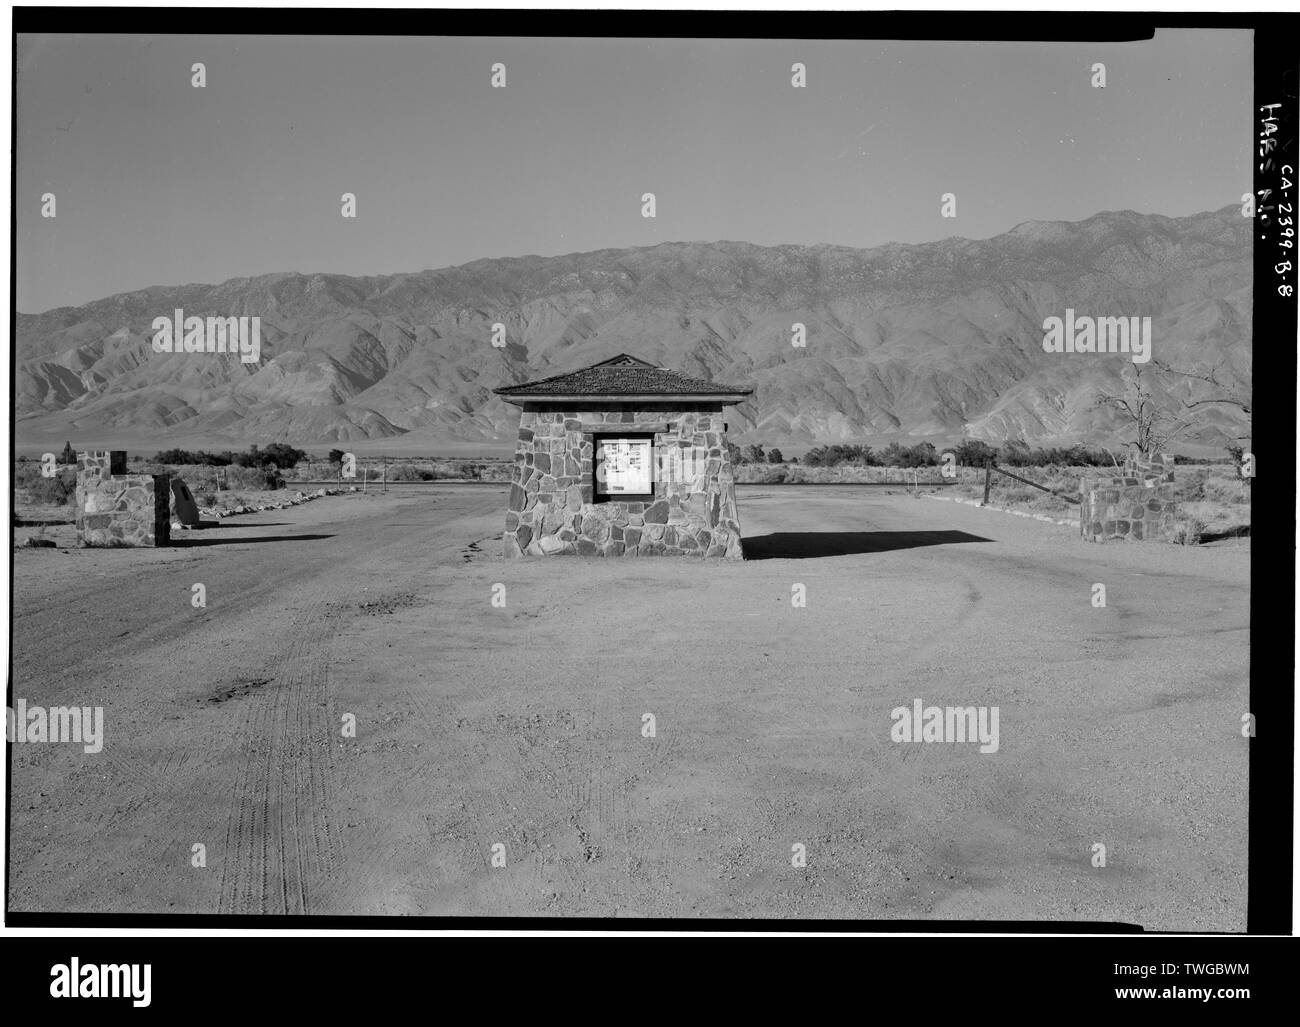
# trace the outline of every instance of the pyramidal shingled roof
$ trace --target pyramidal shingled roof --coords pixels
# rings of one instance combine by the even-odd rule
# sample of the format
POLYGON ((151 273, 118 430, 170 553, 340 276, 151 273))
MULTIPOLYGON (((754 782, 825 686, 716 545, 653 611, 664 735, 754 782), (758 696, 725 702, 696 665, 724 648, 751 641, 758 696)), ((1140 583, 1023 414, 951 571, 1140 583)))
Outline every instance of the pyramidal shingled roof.
POLYGON ((563 374, 516 385, 500 387, 492 391, 508 400, 526 398, 548 399, 569 398, 668 397, 696 396, 715 398, 727 397, 730 403, 740 402, 752 393, 753 389, 709 382, 654 365, 628 354, 621 354, 608 360, 563 374))

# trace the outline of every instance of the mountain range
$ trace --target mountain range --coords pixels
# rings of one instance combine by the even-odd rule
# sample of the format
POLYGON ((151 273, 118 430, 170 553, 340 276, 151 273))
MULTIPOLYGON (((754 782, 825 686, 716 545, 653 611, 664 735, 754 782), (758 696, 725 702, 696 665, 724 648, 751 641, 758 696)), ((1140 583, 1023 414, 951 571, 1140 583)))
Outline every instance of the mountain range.
MULTIPOLYGON (((999 236, 869 248, 688 242, 556 256, 485 259, 453 268, 378 276, 278 273, 208 285, 159 286, 16 318, 15 437, 18 449, 48 445, 219 448, 275 441, 377 452, 509 452, 519 413, 490 390, 580 367, 625 352, 702 379, 754 387, 750 401, 728 411, 731 438, 797 453, 817 444, 973 437, 996 443, 1019 437, 1032 444, 1124 442, 1126 424, 1097 397, 1122 390, 1121 376, 1135 368, 1126 354, 1044 353, 1043 320, 1049 316, 1152 317, 1153 357, 1181 369, 1214 369, 1220 381, 1248 394, 1251 369, 1251 222, 1235 207, 1178 218, 1122 211, 1101 213, 1081 222, 1026 222, 999 236), (261 317, 262 360, 254 365, 220 354, 154 353, 151 321, 178 309, 188 316, 261 317), (791 345, 796 322, 807 327, 805 346, 791 345), (496 323, 505 327, 504 346, 491 344, 496 323)), ((1187 443, 1211 449, 1247 431, 1239 411, 1206 406, 1187 443)), ((1201 382, 1142 367, 1160 404, 1209 395, 1201 382)))

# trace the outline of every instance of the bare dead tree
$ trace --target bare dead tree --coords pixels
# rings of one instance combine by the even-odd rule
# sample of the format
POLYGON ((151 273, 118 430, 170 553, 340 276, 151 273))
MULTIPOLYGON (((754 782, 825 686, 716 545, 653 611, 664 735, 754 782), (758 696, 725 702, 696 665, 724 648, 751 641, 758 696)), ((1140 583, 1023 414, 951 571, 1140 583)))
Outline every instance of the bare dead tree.
POLYGON ((1216 391, 1215 395, 1183 402, 1188 409, 1215 404, 1235 407, 1247 415, 1251 415, 1251 398, 1248 391, 1235 384, 1227 384, 1222 380, 1223 368, 1222 362, 1207 370, 1203 367, 1187 370, 1174 367, 1165 362, 1152 360, 1152 365, 1167 373, 1200 381, 1211 385, 1216 391))
MULTIPOLYGON (((1158 402, 1151 389, 1150 375, 1144 378, 1145 366, 1140 364, 1129 364, 1122 374, 1124 389, 1119 393, 1102 393, 1095 402, 1099 406, 1107 406, 1119 412, 1128 424, 1139 452, 1143 456, 1149 458, 1159 454, 1194 423, 1190 416, 1178 417, 1158 402)), ((1111 454, 1112 459, 1118 465, 1115 455, 1111 454)))
POLYGON ((1183 400, 1183 407, 1188 411, 1207 406, 1224 406, 1240 410, 1247 418, 1247 431, 1237 437, 1225 447, 1240 477, 1247 448, 1243 445, 1253 437, 1250 427, 1252 397, 1248 387, 1244 387, 1238 382, 1229 383, 1224 380, 1226 376, 1222 360, 1212 367, 1198 366, 1189 370, 1174 367, 1165 362, 1152 360, 1152 364, 1166 373, 1199 381, 1211 386, 1212 394, 1193 400, 1183 400))

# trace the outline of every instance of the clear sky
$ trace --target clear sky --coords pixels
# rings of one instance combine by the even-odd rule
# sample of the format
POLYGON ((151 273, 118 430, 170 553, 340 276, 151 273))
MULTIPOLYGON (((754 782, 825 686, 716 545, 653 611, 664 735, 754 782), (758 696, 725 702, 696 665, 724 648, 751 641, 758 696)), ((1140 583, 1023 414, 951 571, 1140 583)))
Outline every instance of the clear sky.
POLYGON ((19 40, 17 88, 17 308, 35 312, 153 285, 210 282, 277 271, 380 274, 448 266, 484 257, 566 253, 682 239, 860 246, 998 234, 1025 220, 1077 220, 1111 208, 1179 216, 1236 203, 1251 187, 1251 32, 1163 31, 1152 42, 1116 44, 914 42, 244 37, 25 37, 19 40), (357 219, 340 217, 344 192, 357 194, 357 219), (791 88, 791 64, 807 66, 807 88, 791 88), (957 218, 940 218, 940 196, 957 197, 957 218), (640 216, 644 192, 656 193, 656 219, 640 216), (493 63, 506 64, 506 89, 491 88, 493 63), (41 197, 57 196, 57 218, 41 218, 41 197), (206 64, 206 88, 191 87, 193 63, 206 64), (1106 89, 1090 86, 1095 62, 1106 64, 1106 89))

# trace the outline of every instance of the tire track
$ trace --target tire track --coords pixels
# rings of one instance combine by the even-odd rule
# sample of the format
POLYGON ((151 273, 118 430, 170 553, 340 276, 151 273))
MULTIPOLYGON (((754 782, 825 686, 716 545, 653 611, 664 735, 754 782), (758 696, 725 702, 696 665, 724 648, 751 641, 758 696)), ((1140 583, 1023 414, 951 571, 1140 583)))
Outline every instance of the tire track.
POLYGON ((328 654, 333 618, 330 601, 317 599, 294 617, 286 633, 292 642, 272 673, 276 687, 257 694, 244 721, 247 742, 241 751, 242 765, 232 795, 218 911, 224 913, 310 914, 315 892, 332 879, 338 866, 338 840, 333 818, 335 783, 329 715, 328 654))

